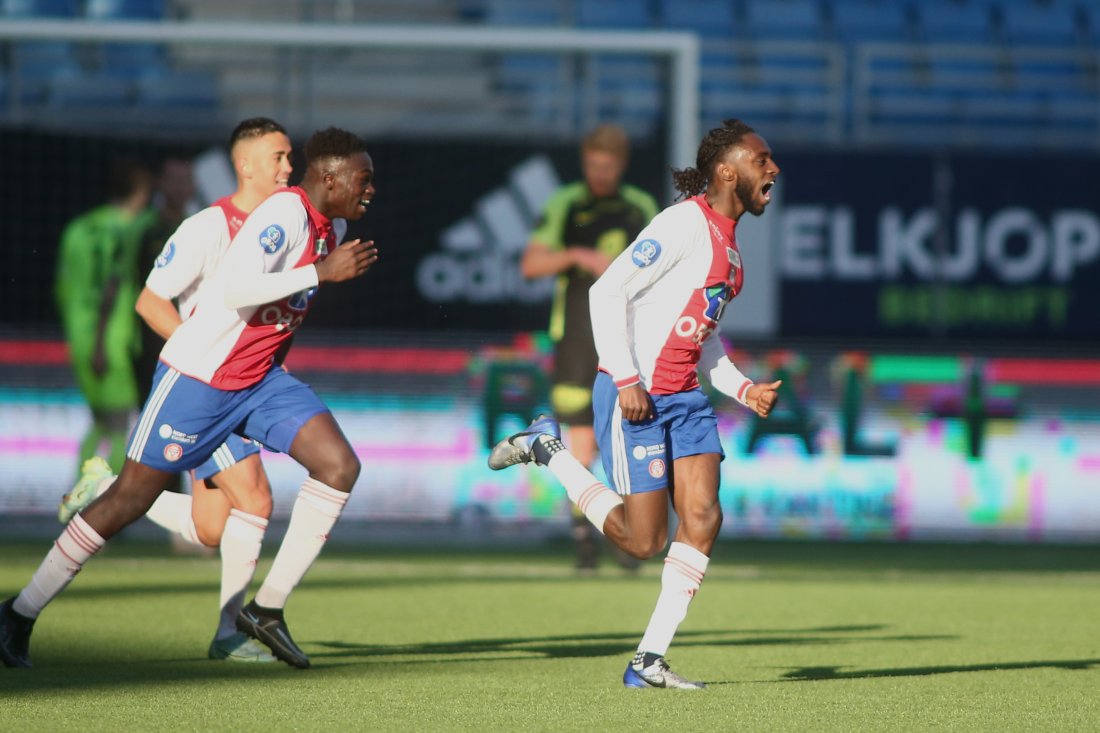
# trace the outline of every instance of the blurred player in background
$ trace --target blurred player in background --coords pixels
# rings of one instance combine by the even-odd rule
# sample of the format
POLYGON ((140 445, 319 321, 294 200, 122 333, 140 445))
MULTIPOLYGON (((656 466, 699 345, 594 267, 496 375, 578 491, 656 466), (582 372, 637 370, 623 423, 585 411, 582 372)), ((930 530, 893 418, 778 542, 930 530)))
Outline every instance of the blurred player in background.
MULTIPOLYGON (((639 188, 621 182, 629 157, 629 142, 626 132, 618 125, 602 124, 586 135, 581 143, 581 165, 584 180, 564 185, 548 199, 520 263, 524 278, 557 277, 549 333, 555 345, 550 401, 556 419, 566 427, 566 442, 572 454, 585 466, 593 465, 596 451, 592 405, 592 379, 598 366, 589 313, 588 290, 595 281, 658 211, 655 199, 639 188)), ((574 507, 573 532, 578 548, 577 569, 593 570, 598 566, 598 532, 574 507)), ((618 558, 624 568, 637 568, 637 560, 620 552, 618 558)))
MULTIPOLYGON (((155 180, 152 201, 154 215, 142 235, 137 259, 138 293, 142 288, 148 274, 153 268, 165 244, 188 215, 188 210, 196 191, 191 158, 172 153, 162 160, 155 180)), ((141 399, 145 398, 151 390, 153 375, 164 340, 147 322, 141 322, 141 354, 135 369, 141 399)))
POLYGON ((91 412, 92 422, 80 445, 79 465, 96 453, 102 442, 108 443, 109 464, 117 470, 123 464, 128 430, 141 398, 133 366, 140 349, 139 327, 133 310, 137 295, 137 259, 141 233, 148 227, 152 214, 148 208, 152 183, 149 169, 133 161, 121 160, 112 165, 108 186, 109 202, 77 217, 65 227, 61 239, 54 293, 77 382, 91 412))
MULTIPOLYGON (((193 471, 192 495, 162 492, 147 513, 148 518, 194 546, 220 547, 222 566, 219 624, 208 652, 209 658, 259 662, 275 661, 266 648, 236 629, 236 618, 243 606, 247 586, 251 582, 272 508, 270 485, 260 461, 258 444, 234 434, 208 460, 193 471)), ((187 219, 162 237, 156 258, 149 264, 147 281, 137 300, 136 309, 158 340, 157 355, 166 340, 195 309, 200 287, 212 277, 249 213, 274 192, 287 187, 291 171, 291 143, 285 129, 272 119, 260 117, 242 120, 230 135, 229 154, 237 179, 237 191, 187 219)), ((81 480, 62 500, 58 518, 65 523, 111 485, 116 478, 102 459, 92 458, 84 464, 81 480)), ((173 175, 178 196, 165 198, 179 202, 187 188, 181 184, 185 169, 177 165, 173 175)), ((150 365, 150 381, 155 367, 150 365)))
POLYGON ((36 618, 110 538, 149 510, 174 473, 199 467, 236 431, 274 450, 287 453, 309 472, 291 514, 289 527, 270 570, 256 596, 237 616, 238 629, 268 645, 276 657, 298 668, 310 667, 310 660, 294 642, 283 618, 286 601, 321 551, 359 475, 360 462, 331 413, 309 387, 279 366, 279 357, 306 316, 320 283, 346 281, 363 275, 378 258, 373 243, 356 240, 340 245, 348 221, 361 219, 374 193, 374 167, 361 139, 351 133, 333 127, 314 134, 306 144, 307 169, 302 185, 274 193, 249 215, 214 276, 203 286, 193 313, 173 331, 162 352, 155 385, 133 433, 122 472, 107 491, 72 519, 20 594, 0 604, 0 657, 7 666, 30 667, 29 640, 36 618))
POLYGON ((664 209, 640 234, 631 247, 616 259, 589 292, 599 369, 594 388, 595 427, 602 460, 612 488, 598 481, 562 444, 556 422, 547 416, 495 446, 488 462, 493 469, 531 461, 550 469, 591 522, 624 550, 641 559, 653 556, 667 545, 669 493, 680 522, 665 561, 660 595, 648 626, 623 679, 626 687, 699 689, 706 686, 671 672, 664 656, 703 579, 722 519, 718 495, 720 462, 723 456, 715 414, 699 385, 698 372, 702 371, 716 389, 765 417, 772 411, 780 383, 752 384, 729 359, 714 332, 728 302, 742 289, 743 273, 735 235, 736 223, 744 213, 763 214, 779 171, 766 142, 741 120, 728 120, 705 136, 699 147, 695 167, 673 172, 674 185, 688 199, 664 209))

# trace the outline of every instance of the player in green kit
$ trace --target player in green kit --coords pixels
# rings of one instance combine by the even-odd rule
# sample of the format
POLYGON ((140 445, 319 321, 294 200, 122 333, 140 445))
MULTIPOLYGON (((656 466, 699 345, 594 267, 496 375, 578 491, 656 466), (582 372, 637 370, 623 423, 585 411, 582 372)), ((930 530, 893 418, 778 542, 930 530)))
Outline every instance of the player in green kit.
POLYGON ((140 351, 140 328, 134 308, 137 296, 136 268, 142 234, 152 223, 155 214, 148 208, 152 183, 150 171, 135 163, 123 160, 114 166, 110 178, 108 203, 80 215, 68 224, 62 234, 55 285, 55 296, 78 385, 92 413, 92 424, 81 442, 78 466, 96 454, 100 442, 109 443, 109 462, 116 471, 122 468, 130 421, 140 402, 133 361, 140 351))

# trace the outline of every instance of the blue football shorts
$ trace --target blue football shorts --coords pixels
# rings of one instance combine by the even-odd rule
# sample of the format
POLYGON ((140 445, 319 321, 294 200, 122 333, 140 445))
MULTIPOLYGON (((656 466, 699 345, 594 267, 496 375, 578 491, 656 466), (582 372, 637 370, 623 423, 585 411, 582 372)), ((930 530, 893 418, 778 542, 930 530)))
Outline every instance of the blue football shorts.
POLYGON ((597 376, 593 387, 594 425, 602 463, 610 484, 621 495, 666 489, 668 485, 669 462, 685 456, 714 453, 724 456, 717 428, 717 419, 708 399, 700 389, 668 395, 651 395, 657 417, 641 423, 633 423, 623 419, 618 401, 618 390, 610 376, 601 371, 597 376))
POLYGON ((204 463, 194 469, 192 473, 195 479, 207 479, 243 460, 247 457, 261 452, 261 445, 255 441, 232 433, 226 440, 204 463))
POLYGON ((230 391, 216 388, 159 363, 154 376, 154 385, 131 437, 127 452, 128 458, 161 471, 178 472, 195 469, 206 463, 233 433, 257 441, 270 450, 287 453, 300 428, 312 417, 328 409, 309 387, 280 367, 274 367, 257 383, 244 389, 230 391))

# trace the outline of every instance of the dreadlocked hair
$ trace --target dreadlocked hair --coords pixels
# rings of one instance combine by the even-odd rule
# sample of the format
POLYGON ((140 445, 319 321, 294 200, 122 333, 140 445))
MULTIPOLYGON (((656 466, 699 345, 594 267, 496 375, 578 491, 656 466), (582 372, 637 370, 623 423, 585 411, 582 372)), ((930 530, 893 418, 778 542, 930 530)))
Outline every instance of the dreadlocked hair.
POLYGON ((304 147, 304 151, 307 162, 312 163, 323 159, 334 158, 344 159, 367 150, 361 138, 350 132, 334 127, 330 127, 314 133, 307 141, 304 147))
POLYGON ((716 165, 729 148, 739 143, 747 135, 754 132, 754 129, 739 119, 723 120, 722 127, 712 129, 706 133, 701 142, 697 154, 695 167, 672 170, 673 185, 683 198, 687 198, 697 195, 705 191, 714 171, 716 165))

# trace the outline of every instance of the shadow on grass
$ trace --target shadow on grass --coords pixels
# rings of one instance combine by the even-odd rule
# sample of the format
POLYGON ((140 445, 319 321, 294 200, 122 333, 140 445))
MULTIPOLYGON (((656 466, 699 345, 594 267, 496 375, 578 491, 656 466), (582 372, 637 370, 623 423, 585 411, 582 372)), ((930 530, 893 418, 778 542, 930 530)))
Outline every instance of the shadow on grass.
MULTIPOLYGON (((486 638, 441 642, 383 645, 362 645, 336 641, 300 640, 315 663, 310 675, 322 675, 351 666, 384 664, 392 667, 447 663, 484 663, 538 659, 587 658, 633 654, 637 641, 637 629, 618 633, 486 638)), ((282 664, 248 665, 209 661, 198 656, 186 658, 118 659, 117 647, 107 651, 91 646, 69 649, 64 654, 35 659, 36 667, 29 670, 0 669, 0 698, 32 691, 78 689, 83 691, 98 687, 135 686, 250 679, 264 681, 301 673, 282 664)), ((884 625, 855 625, 788 629, 725 629, 684 631, 677 635, 677 647, 713 647, 810 645, 925 640, 947 637, 918 637, 883 634, 884 625)))
POLYGON ((1077 660, 1045 660, 964 665, 943 665, 843 671, 842 667, 832 667, 826 666, 801 668, 782 675, 783 679, 778 681, 812 681, 924 676, 943 674, 974 672, 1025 670, 1044 668, 1062 669, 1078 671, 1092 669, 1100 665, 1100 659, 1079 659, 1077 660))
MULTIPOLYGON (((433 643, 380 645, 349 644, 341 641, 322 641, 314 643, 333 651, 314 653, 313 657, 323 659, 345 659, 402 656, 427 656, 432 663, 443 661, 440 657, 455 657, 447 661, 481 661, 484 655, 504 654, 553 658, 586 658, 618 655, 635 651, 638 635, 636 629, 631 632, 561 636, 485 638, 433 643)), ((900 642, 949 640, 955 637, 875 634, 866 634, 884 630, 882 625, 853 626, 773 630, 707 630, 679 632, 676 642, 677 648, 690 647, 801 646, 877 642, 900 642)))

